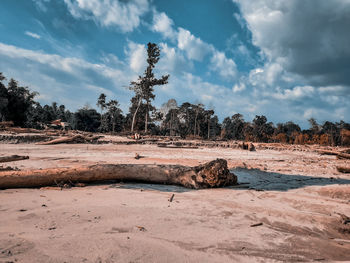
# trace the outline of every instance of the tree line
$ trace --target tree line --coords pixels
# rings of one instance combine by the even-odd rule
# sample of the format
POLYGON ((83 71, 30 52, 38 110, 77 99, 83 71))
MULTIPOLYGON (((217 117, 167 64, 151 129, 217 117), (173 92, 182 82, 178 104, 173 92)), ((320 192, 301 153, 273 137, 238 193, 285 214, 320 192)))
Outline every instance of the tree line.
POLYGON ((275 125, 264 116, 257 116, 250 122, 245 121, 243 115, 238 113, 226 118, 220 123, 215 111, 200 103, 185 102, 180 105, 172 98, 158 109, 151 104, 155 97, 154 86, 168 84, 169 75, 164 75, 159 78, 155 77, 153 70, 159 60, 160 54, 159 47, 153 43, 148 43, 147 54, 147 67, 142 75, 136 80, 130 82, 129 89, 133 91, 134 95, 131 99, 128 114, 123 114, 118 101, 114 99, 107 99, 106 95, 102 93, 97 99, 96 105, 98 110, 87 105, 74 112, 69 111, 64 105, 58 105, 55 101, 50 105, 42 105, 34 99, 39 94, 31 91, 28 87, 20 86, 17 80, 10 79, 7 84, 5 76, 0 72, 0 121, 13 121, 16 126, 40 129, 44 129, 53 121, 59 119, 63 122, 68 122, 72 129, 93 132, 131 133, 135 132, 154 135, 179 136, 183 138, 193 138, 213 140, 237 140, 259 142, 277 142, 293 144, 316 144, 338 146, 336 145, 350 146, 350 124, 343 121, 333 123, 329 121, 319 125, 314 118, 309 120, 310 128, 303 130, 299 126, 291 121, 275 125))

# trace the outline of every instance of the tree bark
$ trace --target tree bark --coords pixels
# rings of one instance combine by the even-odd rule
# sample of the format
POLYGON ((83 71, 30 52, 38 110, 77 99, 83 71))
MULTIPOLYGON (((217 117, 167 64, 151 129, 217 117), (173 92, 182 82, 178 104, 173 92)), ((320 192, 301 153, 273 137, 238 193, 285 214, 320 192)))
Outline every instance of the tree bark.
POLYGON ((336 167, 339 172, 344 173, 350 173, 350 167, 338 166, 336 167))
POLYGON ((22 160, 29 159, 29 156, 22 156, 16 155, 12 155, 10 156, 6 156, 0 157, 0 163, 9 162, 22 160))
POLYGON ((147 135, 148 125, 148 120, 149 106, 147 102, 147 108, 146 106, 147 109, 145 117, 145 132, 147 135))
POLYGON ((189 167, 178 165, 160 165, 138 164, 99 164, 86 167, 66 168, 55 168, 39 170, 17 171, 0 172, 0 188, 39 187, 53 185, 64 182, 76 182, 83 183, 110 180, 139 181, 151 183, 168 184, 172 184, 181 185, 185 187, 198 189, 202 188, 219 187, 232 185, 237 183, 237 177, 227 169, 227 161, 222 159, 218 159, 195 167, 189 167))
POLYGON ((38 143, 40 145, 50 145, 64 143, 79 143, 90 142, 98 139, 104 136, 95 136, 89 137, 78 134, 73 136, 67 137, 58 138, 50 141, 38 143))
POLYGON ((350 159, 350 154, 344 153, 338 153, 337 156, 338 159, 350 159))
POLYGON ((141 104, 141 99, 140 97, 138 104, 138 105, 133 115, 131 130, 132 133, 134 131, 134 127, 137 113, 141 104))

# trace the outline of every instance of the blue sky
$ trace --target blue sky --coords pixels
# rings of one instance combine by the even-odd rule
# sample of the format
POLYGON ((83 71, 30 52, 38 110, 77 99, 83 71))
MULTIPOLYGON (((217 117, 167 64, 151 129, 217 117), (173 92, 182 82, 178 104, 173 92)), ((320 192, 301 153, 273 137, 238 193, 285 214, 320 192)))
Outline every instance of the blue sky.
POLYGON ((0 0, 0 71, 8 78, 12 77, 39 93, 38 99, 42 104, 56 101, 74 111, 88 103, 94 108, 99 94, 103 92, 111 99, 117 99, 126 114, 132 94, 127 88, 128 84, 145 70, 146 43, 155 42, 161 47, 161 58, 156 68, 156 75, 170 74, 169 85, 156 87, 156 97, 154 104, 159 107, 169 99, 175 98, 180 104, 184 102, 201 103, 214 108, 220 119, 240 112, 249 122, 256 115, 266 115, 269 121, 278 122, 294 121, 307 128, 307 119, 314 117, 321 123, 326 120, 337 121, 342 120, 350 122, 350 114, 350 35, 347 30, 350 26, 350 2, 345 0, 296 0, 292 1, 272 0, 190 0, 24 0, 0 0))

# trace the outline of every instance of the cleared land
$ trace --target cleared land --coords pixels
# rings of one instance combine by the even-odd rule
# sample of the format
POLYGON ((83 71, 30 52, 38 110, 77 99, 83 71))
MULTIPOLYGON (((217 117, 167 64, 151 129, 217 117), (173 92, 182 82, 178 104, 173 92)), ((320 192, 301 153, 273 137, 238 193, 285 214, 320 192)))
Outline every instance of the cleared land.
POLYGON ((29 159, 1 164, 23 170, 53 168, 112 163, 117 164, 177 164, 193 166, 218 158, 226 159, 230 168, 238 177, 239 185, 221 189, 192 190, 176 186, 147 184, 132 182, 114 182, 70 188, 48 187, 37 189, 14 189, 0 190, 0 262, 122 262, 226 262, 333 261, 350 261, 350 223, 345 216, 350 216, 350 175, 338 172, 335 166, 349 166, 349 160, 337 158, 333 155, 319 155, 318 150, 341 150, 316 146, 298 146, 258 144, 253 152, 236 148, 208 147, 201 146, 197 149, 166 148, 151 144, 123 144, 133 140, 115 136, 106 136, 100 139, 105 144, 73 144, 39 145, 32 143, 14 143, 10 139, 0 144, 0 156, 19 155, 29 156, 29 159), (137 152, 141 159, 133 158, 137 152))

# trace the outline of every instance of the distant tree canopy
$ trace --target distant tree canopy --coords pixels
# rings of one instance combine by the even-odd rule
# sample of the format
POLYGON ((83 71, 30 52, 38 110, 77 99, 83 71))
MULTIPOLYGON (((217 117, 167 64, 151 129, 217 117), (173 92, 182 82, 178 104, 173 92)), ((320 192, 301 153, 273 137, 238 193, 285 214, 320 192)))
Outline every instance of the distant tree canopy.
POLYGON ((268 122, 267 117, 263 115, 256 115, 252 122, 245 121, 243 115, 238 113, 226 118, 220 123, 215 111, 200 103, 184 102, 179 106, 175 99, 170 99, 158 109, 151 103, 155 99, 154 86, 167 84, 169 75, 163 75, 159 79, 155 77, 153 71, 160 58, 160 49, 155 43, 148 43, 147 54, 147 67, 142 75, 137 80, 130 83, 130 89, 134 92, 128 112, 125 116, 120 108, 118 100, 114 99, 107 100, 107 96, 103 93, 98 96, 96 105, 99 109, 99 112, 89 106, 85 106, 72 113, 63 105, 58 106, 56 102, 43 106, 35 100, 37 93, 32 91, 27 87, 20 86, 16 80, 10 79, 7 84, 5 76, 0 71, 0 121, 13 121, 16 126, 27 127, 42 129, 48 127, 51 122, 58 119, 64 122, 68 122, 73 129, 91 132, 121 132, 125 133, 132 132, 141 132, 154 135, 179 136, 183 138, 190 138, 214 140, 241 140, 257 142, 274 142, 296 144, 306 144, 337 145, 350 146, 350 124, 343 121, 333 123, 329 121, 320 124, 313 118, 309 119, 310 128, 303 130, 296 124, 290 121, 283 123, 279 123, 275 126, 272 122, 268 122))

